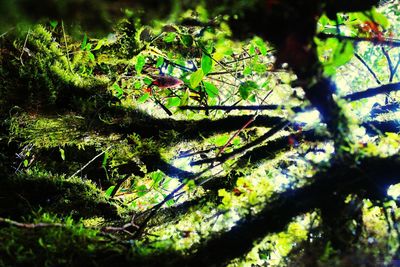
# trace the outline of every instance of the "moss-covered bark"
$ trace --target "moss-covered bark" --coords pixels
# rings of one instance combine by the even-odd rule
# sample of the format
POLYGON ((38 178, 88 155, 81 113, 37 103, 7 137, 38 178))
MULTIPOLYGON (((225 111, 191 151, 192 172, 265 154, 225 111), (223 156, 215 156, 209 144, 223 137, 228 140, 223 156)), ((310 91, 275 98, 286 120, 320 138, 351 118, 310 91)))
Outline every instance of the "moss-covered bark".
MULTIPOLYGON (((87 34, 74 35, 62 24, 47 23, 14 30, 0 37, 0 188, 0 266, 107 266, 111 265, 148 266, 225 266, 234 259, 246 256, 246 263, 255 265, 273 258, 274 242, 283 247, 281 254, 290 256, 286 263, 295 262, 310 253, 313 264, 338 263, 351 251, 373 255, 375 250, 366 248, 374 230, 368 224, 383 228, 383 220, 391 226, 375 239, 380 245, 389 239, 384 256, 376 254, 373 262, 388 261, 398 247, 393 239, 400 237, 397 224, 398 210, 386 193, 389 186, 400 182, 398 174, 400 141, 396 119, 387 118, 398 105, 394 103, 374 109, 368 119, 356 122, 349 110, 358 106, 349 103, 389 93, 397 101, 398 82, 340 97, 336 95, 334 79, 323 76, 324 67, 316 51, 317 20, 325 11, 330 19, 339 11, 368 10, 376 1, 359 1, 337 4, 332 1, 289 1, 282 1, 240 1, 226 1, 213 11, 204 9, 216 4, 208 1, 191 12, 183 12, 182 7, 194 4, 171 5, 168 1, 154 8, 173 7, 171 18, 183 24, 142 26, 139 17, 148 15, 126 12, 127 18, 116 24, 114 34, 102 39, 87 38, 87 34), (247 101, 272 102, 268 111, 236 111, 234 107, 247 101), (166 73, 176 76, 185 87, 165 89, 155 82, 166 73), (365 207, 368 200, 372 205, 387 205, 379 223, 368 218, 365 207), (255 38, 249 43, 234 43, 231 39, 242 38, 243 34, 256 33, 272 43, 274 49, 268 50, 264 40, 255 38), (322 120, 312 123, 299 122, 297 117, 313 109, 317 110, 322 120), (223 11, 240 15, 211 20, 210 13, 223 11), (300 216, 318 218, 306 226, 300 224, 300 216), (294 222, 299 231, 284 235, 294 222), (224 111, 212 109, 225 104, 230 106, 224 111), (166 108, 173 113, 172 118, 164 115, 166 108), (285 61, 290 69, 280 68, 285 61), (365 129, 365 135, 355 134, 365 129)), ((13 6, 23 13, 22 2, 17 1, 13 6)), ((65 11, 77 4, 81 1, 71 1, 65 11)), ((105 11, 102 1, 95 11, 105 11)))

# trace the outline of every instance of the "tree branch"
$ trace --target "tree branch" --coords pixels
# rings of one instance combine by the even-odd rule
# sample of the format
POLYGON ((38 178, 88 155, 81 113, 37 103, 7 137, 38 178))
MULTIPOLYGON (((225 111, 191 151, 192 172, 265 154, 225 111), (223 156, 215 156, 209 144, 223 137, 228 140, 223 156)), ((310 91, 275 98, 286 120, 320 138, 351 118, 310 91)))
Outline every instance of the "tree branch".
POLYGON ((289 190, 276 196, 275 200, 267 204, 263 210, 255 216, 240 220, 231 230, 215 236, 207 242, 194 249, 195 255, 189 259, 181 259, 180 266, 190 266, 195 263, 202 266, 221 266, 233 259, 241 256, 248 252, 253 247, 254 243, 260 240, 268 234, 282 231, 287 224, 295 217, 306 212, 309 212, 322 206, 334 196, 338 194, 346 195, 351 193, 357 194, 363 191, 367 193, 366 197, 375 198, 386 196, 384 193, 390 185, 400 182, 400 176, 398 172, 400 165, 399 157, 392 157, 387 159, 373 158, 364 159, 358 166, 353 166, 341 163, 334 165, 325 171, 318 173, 313 177, 314 183, 299 189, 295 189, 289 190))
POLYGON ((367 129, 366 130, 367 134, 373 136, 388 132, 395 133, 396 133, 400 132, 400 124, 396 121, 368 121, 370 122, 366 122, 362 123, 362 126, 367 129))
POLYGON ((343 40, 348 40, 358 42, 369 42, 375 45, 384 45, 392 47, 400 47, 400 41, 396 39, 391 39, 387 38, 382 40, 382 39, 374 37, 375 38, 359 37, 345 36, 333 34, 320 33, 316 36, 321 39, 335 38, 343 40))
POLYGON ((354 53, 355 57, 363 64, 374 78, 378 85, 379 84, 380 86, 381 82, 377 76, 376 74, 365 61, 358 53, 354 53))
POLYGON ((186 106, 178 107, 182 110, 222 110, 226 111, 237 110, 256 110, 254 111, 261 110, 276 110, 280 109, 285 110, 291 110, 295 112, 300 112, 305 110, 305 108, 299 107, 290 107, 279 105, 251 105, 247 106, 210 106, 206 107, 198 106, 186 106))
POLYGON ((344 99, 348 101, 355 101, 375 96, 379 94, 384 94, 392 92, 399 91, 400 89, 400 83, 393 83, 391 84, 387 84, 377 87, 368 89, 364 91, 358 92, 345 96, 344 99))
POLYGON ((394 67, 391 59, 390 56, 384 47, 381 48, 383 54, 385 57, 388 63, 389 73, 389 82, 391 83, 393 80, 395 74, 394 69, 394 67))
POLYGON ((254 141, 239 148, 233 151, 234 152, 227 153, 219 157, 215 158, 206 159, 192 162, 191 163, 192 166, 215 162, 217 161, 219 162, 223 162, 254 147, 260 144, 281 130, 290 123, 288 121, 283 120, 278 124, 272 128, 267 132, 265 134, 258 138, 254 141))
POLYGON ((38 224, 30 223, 23 223, 19 222, 6 218, 4 218, 0 217, 0 225, 3 223, 21 228, 32 229, 40 228, 55 227, 65 227, 65 225, 64 224, 56 223, 36 223, 38 224))

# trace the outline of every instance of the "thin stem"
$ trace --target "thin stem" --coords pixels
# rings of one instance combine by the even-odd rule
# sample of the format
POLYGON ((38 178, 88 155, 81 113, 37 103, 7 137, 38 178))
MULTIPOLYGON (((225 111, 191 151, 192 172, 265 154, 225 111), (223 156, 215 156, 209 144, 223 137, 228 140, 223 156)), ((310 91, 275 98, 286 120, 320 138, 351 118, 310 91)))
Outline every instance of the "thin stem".
POLYGON ((109 150, 112 146, 107 147, 104 151, 103 151, 97 155, 86 164, 80 169, 70 176, 68 179, 70 179, 75 176, 81 172, 94 161, 109 150))
POLYGON ((22 58, 23 55, 25 51, 28 38, 30 34, 30 29, 29 27, 28 32, 25 39, 24 44, 22 49, 21 54, 19 58, 22 65, 24 66, 24 64, 22 58))
POLYGON ((14 226, 22 228, 31 229, 39 228, 52 227, 65 227, 65 225, 64 224, 56 223, 36 223, 38 224, 30 223, 23 223, 19 222, 6 218, 4 218, 0 217, 0 223, 5 223, 14 226))
POLYGON ((377 82, 380 86, 381 82, 379 79, 376 74, 364 60, 358 53, 354 53, 355 57, 364 65, 374 78, 376 82, 377 82))
POLYGON ((400 47, 400 40, 396 39, 389 38, 385 38, 383 39, 374 37, 374 38, 359 37, 345 36, 332 34, 320 33, 316 36, 321 39, 335 38, 343 40, 348 40, 358 42, 368 42, 372 43, 376 45, 386 45, 392 47, 400 47))
POLYGON ((400 55, 399 53, 399 57, 395 67, 394 67, 393 71, 395 74, 395 75, 399 74, 397 72, 397 70, 400 64, 400 55))
POLYGON ((70 61, 69 52, 67 44, 66 33, 65 35, 64 24, 62 20, 61 22, 61 26, 62 28, 64 41, 65 45, 67 60, 68 67, 71 72, 73 72, 71 66, 70 61))
POLYGON ((11 31, 15 29, 15 27, 11 27, 10 29, 0 35, 0 38, 2 38, 6 35, 11 31))
POLYGON ((395 74, 393 64, 389 54, 388 53, 384 47, 382 47, 382 52, 386 59, 388 63, 389 72, 390 74, 389 78, 389 82, 392 82, 395 74))
POLYGON ((267 132, 263 135, 252 142, 241 147, 227 154, 225 154, 219 157, 212 158, 191 162, 191 166, 199 165, 216 162, 216 161, 220 162, 220 164, 225 161, 247 151, 248 150, 260 144, 290 124, 290 122, 286 121, 281 121, 281 122, 274 127, 273 127, 267 132))
POLYGON ((298 112, 303 111, 308 108, 298 107, 290 107, 279 105, 251 105, 247 106, 208 106, 207 108, 200 106, 184 106, 178 107, 182 110, 206 110, 204 109, 213 110, 222 110, 226 111, 237 110, 256 110, 254 111, 261 110, 276 110, 280 109, 287 110, 289 109, 295 111, 293 112, 298 112))

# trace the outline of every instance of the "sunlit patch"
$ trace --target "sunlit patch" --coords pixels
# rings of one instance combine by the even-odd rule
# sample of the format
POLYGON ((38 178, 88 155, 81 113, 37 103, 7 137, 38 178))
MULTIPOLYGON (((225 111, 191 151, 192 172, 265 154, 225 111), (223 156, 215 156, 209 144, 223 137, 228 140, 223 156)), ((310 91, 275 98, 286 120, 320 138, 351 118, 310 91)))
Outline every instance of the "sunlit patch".
POLYGON ((376 99, 368 99, 364 101, 358 105, 356 110, 360 117, 366 117, 370 116, 371 112, 371 111, 377 104, 376 99))
POLYGON ((363 127, 354 127, 352 130, 353 135, 355 139, 359 142, 359 144, 367 143, 373 141, 373 137, 372 139, 367 133, 365 128, 363 127))
POLYGON ((186 67, 189 69, 194 69, 194 65, 192 61, 188 61, 187 63, 186 61, 186 67))
POLYGON ((159 74, 164 74, 168 72, 168 66, 166 65, 161 68, 161 73, 159 74))
POLYGON ((328 153, 325 152, 327 151, 317 151, 313 153, 307 153, 305 157, 308 160, 310 160, 314 162, 314 163, 318 163, 323 162, 329 160, 328 153))
POLYGON ((394 199, 398 199, 400 196, 400 183, 398 184, 392 185, 388 188, 387 193, 387 195, 393 198, 394 199))
POLYGON ((285 189, 285 188, 289 188, 290 182, 290 180, 286 175, 282 174, 281 174, 274 177, 275 178, 274 183, 275 187, 285 189))
POLYGON ((320 121, 319 113, 317 110, 313 110, 311 111, 303 112, 296 115, 295 120, 295 121, 304 123, 309 124, 311 124, 320 121))

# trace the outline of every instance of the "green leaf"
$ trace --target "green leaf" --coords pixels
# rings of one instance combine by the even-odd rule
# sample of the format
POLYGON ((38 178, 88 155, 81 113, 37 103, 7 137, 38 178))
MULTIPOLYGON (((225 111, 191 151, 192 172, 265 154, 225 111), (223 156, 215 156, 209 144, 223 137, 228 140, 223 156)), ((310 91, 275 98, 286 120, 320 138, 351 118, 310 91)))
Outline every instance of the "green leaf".
POLYGON ((105 42, 105 40, 104 39, 100 39, 96 46, 93 50, 93 51, 98 50, 102 47, 105 42))
POLYGON ((201 67, 203 71, 204 75, 206 75, 211 71, 212 67, 212 58, 208 55, 204 53, 203 53, 201 61, 201 67))
POLYGON ((213 142, 216 146, 220 147, 225 145, 228 141, 230 137, 228 134, 223 134, 225 135, 220 135, 214 138, 213 142))
POLYGON ((352 43, 353 42, 347 41, 343 42, 341 42, 336 49, 334 53, 333 60, 333 62, 332 63, 337 67, 341 66, 347 63, 351 59, 354 54, 354 47, 352 43))
MULTIPOLYGON (((370 19, 365 12, 353 12, 355 13, 350 13, 349 19, 352 20, 358 20, 362 22, 370 21, 370 19)), ((335 25, 337 24, 333 24, 331 25, 335 25)))
POLYGON ((186 183, 187 186, 189 191, 193 191, 196 187, 196 184, 194 180, 188 180, 186 183))
POLYGON ((334 38, 329 39, 324 41, 322 41, 316 38, 315 40, 317 45, 317 49, 320 61, 323 63, 324 69, 324 75, 329 76, 335 74, 337 68, 345 64, 350 61, 354 54, 354 47, 351 41, 340 41, 334 38), (327 58, 326 51, 333 51, 331 53, 327 58))
POLYGON ((171 199, 166 202, 166 203, 168 207, 172 206, 175 202, 173 199, 171 199))
POLYGON ((262 85, 261 87, 266 89, 269 90, 270 90, 269 86, 269 82, 267 81, 265 81, 262 85))
POLYGON ((54 20, 49 22, 51 27, 53 28, 53 29, 57 27, 58 23, 59 22, 54 20))
POLYGON ((176 34, 175 32, 168 32, 168 34, 164 36, 163 40, 168 43, 173 42, 175 40, 176 34))
POLYGON ((116 186, 111 186, 105 191, 105 195, 108 197, 110 197, 112 192, 113 192, 113 191, 115 187, 116 186))
POLYGON ((329 19, 324 13, 320 18, 318 22, 321 24, 322 28, 323 28, 329 23, 329 19))
POLYGON ((253 69, 253 70, 259 74, 264 74, 267 70, 266 64, 254 64, 253 69))
POLYGON ((118 84, 114 83, 113 86, 113 88, 115 92, 116 97, 120 98, 122 97, 124 92, 120 87, 118 84))
POLYGON ((26 158, 23 162, 24 167, 28 167, 29 163, 29 162, 26 158))
POLYGON ((140 104, 144 103, 150 96, 150 93, 146 93, 137 99, 137 103, 140 104))
POLYGON ((232 201, 232 197, 231 194, 226 191, 226 189, 219 189, 218 192, 218 196, 222 197, 222 203, 224 207, 230 207, 232 201))
POLYGON ((162 66, 164 62, 164 58, 162 57, 158 57, 156 64, 157 69, 158 68, 162 66))
POLYGON ((247 81, 243 83, 242 83, 239 88, 239 92, 241 97, 245 100, 249 97, 251 92, 254 90, 258 89, 258 87, 256 83, 252 81, 247 81))
POLYGON ((60 154, 63 161, 65 161, 65 153, 64 149, 60 148, 59 147, 60 154))
POLYGON ((250 66, 246 66, 243 72, 244 77, 245 76, 253 74, 252 73, 252 68, 250 66))
POLYGON ((204 82, 205 90, 209 97, 210 96, 212 98, 217 97, 219 93, 219 91, 217 87, 213 84, 208 82, 204 82))
POLYGON ((192 88, 196 88, 200 83, 204 76, 203 70, 202 69, 198 69, 197 71, 191 74, 190 79, 190 85, 192 88))
POLYGON ((146 186, 144 185, 140 185, 142 186, 139 186, 136 188, 137 192, 137 196, 139 197, 143 196, 148 193, 148 190, 146 186))
POLYGON ((193 42, 193 37, 190 35, 181 35, 181 42, 184 46, 188 47, 192 46, 193 42))
POLYGON ((254 56, 256 53, 255 46, 252 44, 251 43, 249 50, 249 54, 252 56, 254 56))
POLYGON ((135 83, 134 81, 134 87, 135 89, 139 89, 143 86, 142 85, 140 81, 136 81, 135 83))
POLYGON ((173 97, 169 98, 166 105, 168 108, 178 106, 180 105, 180 98, 176 97, 173 97))
POLYGON ((86 47, 87 41, 87 36, 85 32, 83 40, 81 44, 81 48, 83 51, 86 47))
POLYGON ((151 85, 153 81, 153 80, 148 77, 145 77, 143 80, 146 85, 151 85))
POLYGON ((180 105, 183 106, 188 105, 189 97, 189 90, 186 90, 181 97, 180 105))
POLYGON ((102 167, 105 168, 106 168, 108 157, 109 159, 109 155, 107 151, 104 153, 104 155, 102 163, 102 167))
POLYGON ((390 25, 390 24, 387 18, 374 7, 372 10, 372 15, 374 22, 378 23, 380 25, 385 29, 387 29, 390 25))
POLYGON ((42 238, 39 238, 38 241, 39 245, 44 248, 47 248, 45 243, 44 243, 42 238))
POLYGON ((143 55, 139 55, 137 58, 137 60, 135 66, 135 70, 138 72, 136 73, 141 73, 142 70, 145 64, 145 57, 143 55))
POLYGON ((158 185, 162 180, 164 176, 164 175, 161 171, 157 171, 152 173, 151 172, 150 176, 156 185, 158 185))
POLYGON ((93 46, 89 43, 87 43, 84 49, 84 50, 88 51, 91 50, 91 46, 93 46))
POLYGON ((263 39, 262 39, 258 37, 256 37, 255 40, 255 44, 261 53, 261 54, 265 56, 267 53, 267 47, 263 39))
POLYGON ((90 60, 95 61, 95 57, 93 53, 89 52, 88 51, 88 56, 90 60))

